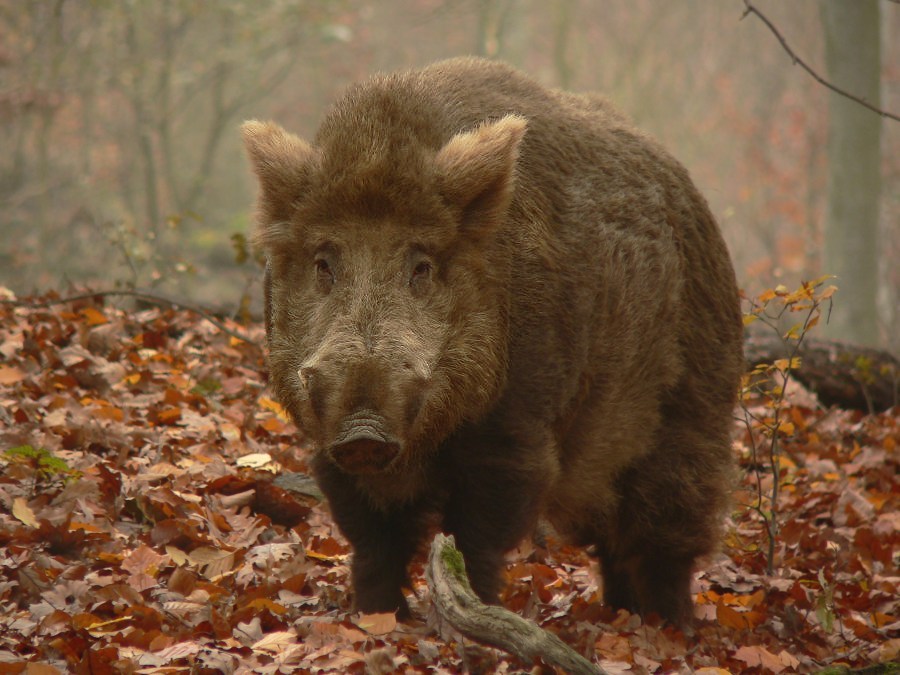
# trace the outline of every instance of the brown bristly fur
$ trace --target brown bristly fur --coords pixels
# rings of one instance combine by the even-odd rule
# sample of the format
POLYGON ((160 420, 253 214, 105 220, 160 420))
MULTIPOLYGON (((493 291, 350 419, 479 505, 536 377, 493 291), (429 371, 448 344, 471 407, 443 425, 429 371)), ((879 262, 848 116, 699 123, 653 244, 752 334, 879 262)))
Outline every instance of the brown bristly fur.
POLYGON ((405 610, 406 569, 435 513, 458 540, 474 588, 486 601, 497 601, 503 555, 531 531, 541 514, 570 540, 593 547, 601 563, 605 601, 684 624, 691 616, 689 581, 695 560, 715 547, 731 481, 730 420, 742 364, 739 302, 730 260, 715 220, 682 166, 601 98, 548 90, 508 66, 480 59, 453 59, 418 70, 376 77, 353 87, 335 104, 310 144, 269 123, 248 122, 243 133, 260 186, 256 240, 268 257, 266 292, 271 377, 274 391, 315 446, 314 469, 337 523, 354 547, 353 582, 357 605, 363 612, 405 610))

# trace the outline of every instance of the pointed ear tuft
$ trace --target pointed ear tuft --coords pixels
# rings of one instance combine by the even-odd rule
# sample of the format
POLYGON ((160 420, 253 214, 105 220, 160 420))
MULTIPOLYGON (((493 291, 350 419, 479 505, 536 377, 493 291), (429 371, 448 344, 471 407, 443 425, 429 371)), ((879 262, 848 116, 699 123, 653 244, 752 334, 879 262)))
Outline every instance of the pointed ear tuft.
POLYGON ((516 163, 518 158, 520 144, 527 127, 526 118, 510 114, 496 121, 484 123, 473 130, 459 133, 450 139, 436 155, 435 162, 440 190, 449 203, 461 209, 464 224, 488 227, 499 222, 509 204, 514 187, 516 163))
POLYGON ((259 181, 260 189, 258 201, 258 221, 257 240, 265 247, 268 233, 274 235, 275 230, 283 230, 283 223, 288 220, 307 189, 312 176, 319 164, 319 153, 313 146, 297 136, 287 132, 275 123, 252 120, 244 123, 241 128, 243 139, 254 171, 259 181))

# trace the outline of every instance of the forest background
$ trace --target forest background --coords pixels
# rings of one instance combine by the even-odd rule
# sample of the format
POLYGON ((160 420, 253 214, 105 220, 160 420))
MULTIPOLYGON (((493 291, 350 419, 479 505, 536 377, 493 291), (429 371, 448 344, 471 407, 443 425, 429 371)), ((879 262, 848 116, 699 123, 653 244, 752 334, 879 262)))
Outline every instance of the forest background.
MULTIPOLYGON (((827 273, 839 274, 832 335, 885 347, 897 353, 900 343, 900 175, 900 124, 863 110, 875 133, 876 171, 860 198, 876 215, 868 228, 852 207, 839 221, 842 240, 829 233, 829 193, 850 189, 828 177, 838 161, 852 174, 866 159, 861 148, 848 159, 829 155, 829 123, 835 120, 833 94, 795 64, 775 36, 741 1, 439 0, 258 0, 46 1, 0 1, 0 283, 20 296, 73 287, 149 289, 233 315, 251 300, 258 313, 260 266, 244 255, 243 239, 250 227, 255 186, 240 146, 238 124, 246 118, 274 119, 294 132, 311 137, 331 101, 350 83, 376 71, 411 67, 458 54, 478 54, 508 60, 547 85, 603 92, 671 150, 688 167, 723 227, 742 287, 750 294, 783 283, 790 287, 827 273), (868 276, 867 299, 859 300, 844 288, 857 271, 868 276), (851 329, 841 333, 841 315, 851 329)), ((859 43, 876 49, 875 72, 849 74, 850 90, 875 82, 874 102, 886 111, 900 109, 900 4, 883 0, 861 0, 878 14, 876 28, 859 43)), ((830 28, 820 0, 755 0, 797 55, 824 77, 835 70, 826 53, 830 28)))
POLYGON ((608 672, 766 673, 895 669, 900 651, 897 562, 900 428, 894 364, 887 368, 888 403, 874 406, 868 376, 882 372, 867 355, 842 368, 863 390, 865 402, 832 401, 797 384, 807 374, 831 374, 799 345, 810 333, 900 349, 900 0, 0 0, 0 672, 188 672, 520 672, 519 660, 469 643, 435 619, 421 561, 412 566, 415 621, 352 612, 347 547, 306 476, 309 448, 266 389, 263 327, 258 319, 241 326, 200 313, 81 293, 85 289, 140 289, 240 319, 260 316, 261 266, 247 246, 255 188, 237 128, 247 118, 272 119, 309 138, 343 87, 374 72, 415 66, 462 53, 506 59, 547 85, 603 92, 686 164, 722 225, 744 290, 747 329, 767 330, 788 353, 756 364, 742 392, 733 445, 741 470, 721 556, 704 563, 693 584, 697 633, 690 635, 601 605, 598 580, 584 551, 553 542, 526 544, 509 556, 504 606, 554 634, 608 672), (805 67, 887 114, 828 91, 805 67), (779 329, 775 315, 795 324, 779 329))

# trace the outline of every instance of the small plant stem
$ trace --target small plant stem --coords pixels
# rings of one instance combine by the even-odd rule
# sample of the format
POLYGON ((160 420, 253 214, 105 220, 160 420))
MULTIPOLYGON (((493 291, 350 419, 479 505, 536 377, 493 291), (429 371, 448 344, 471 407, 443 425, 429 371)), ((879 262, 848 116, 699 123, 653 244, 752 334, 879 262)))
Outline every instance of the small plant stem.
POLYGON ((781 460, 782 448, 780 435, 787 432, 783 422, 786 392, 805 337, 820 315, 822 301, 829 298, 829 312, 834 287, 830 287, 818 295, 814 292, 828 276, 810 283, 804 282, 799 290, 790 294, 782 287, 767 291, 755 299, 751 299, 748 315, 777 334, 786 348, 791 341, 794 345, 788 350, 786 362, 779 359, 772 364, 758 366, 750 373, 742 395, 754 391, 766 398, 765 406, 770 415, 756 416, 742 403, 745 424, 750 441, 757 492, 756 504, 752 506, 765 523, 767 539, 766 571, 769 576, 774 574, 779 526, 778 504, 781 493, 781 460), (757 438, 759 432, 768 439, 768 460, 772 478, 770 494, 763 493, 757 438), (806 314, 801 324, 797 324, 784 335, 779 328, 779 322, 787 311, 795 312, 805 310, 806 314), (762 376, 771 385, 765 386, 759 382, 754 383, 752 378, 762 376), (777 298, 781 305, 774 310, 769 302, 777 298), (766 498, 771 504, 767 511, 763 507, 766 498))

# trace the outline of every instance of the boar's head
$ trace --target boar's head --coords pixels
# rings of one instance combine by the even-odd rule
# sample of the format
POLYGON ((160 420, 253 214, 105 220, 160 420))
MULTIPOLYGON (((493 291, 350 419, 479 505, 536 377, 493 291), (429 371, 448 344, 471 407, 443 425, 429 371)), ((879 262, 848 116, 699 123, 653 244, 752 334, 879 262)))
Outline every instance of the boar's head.
POLYGON ((266 254, 266 319, 271 379, 275 393, 316 447, 348 474, 376 474, 409 469, 460 425, 484 416, 505 385, 510 264, 503 231, 513 192, 518 148, 526 126, 524 118, 512 115, 452 135, 427 128, 381 129, 370 120, 327 119, 312 145, 271 123, 247 122, 243 127, 244 140, 260 186, 255 241, 266 254))

